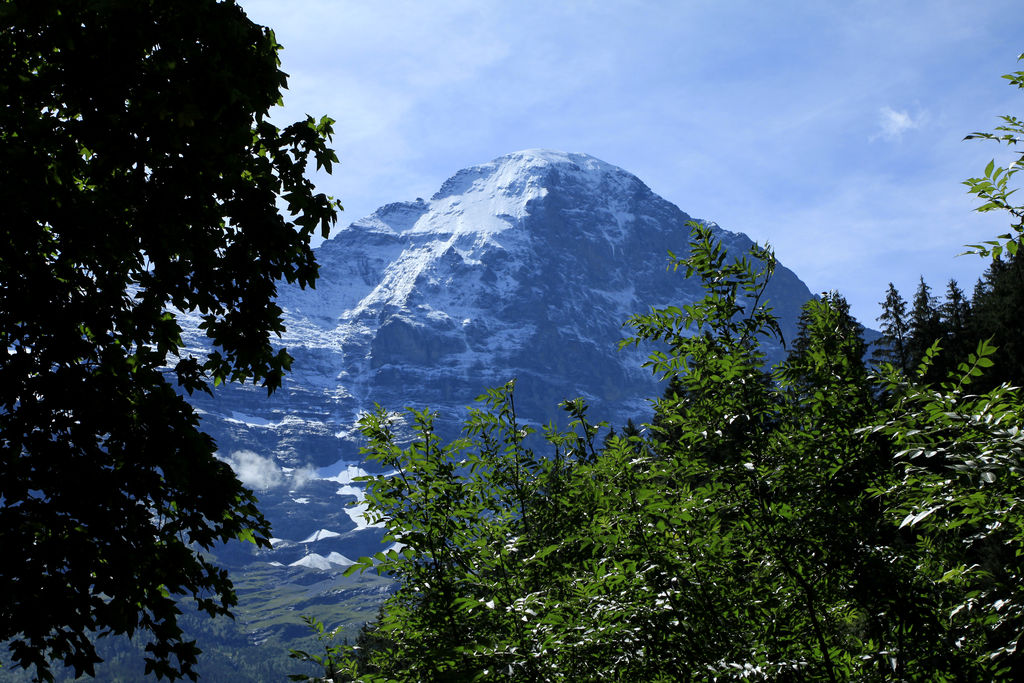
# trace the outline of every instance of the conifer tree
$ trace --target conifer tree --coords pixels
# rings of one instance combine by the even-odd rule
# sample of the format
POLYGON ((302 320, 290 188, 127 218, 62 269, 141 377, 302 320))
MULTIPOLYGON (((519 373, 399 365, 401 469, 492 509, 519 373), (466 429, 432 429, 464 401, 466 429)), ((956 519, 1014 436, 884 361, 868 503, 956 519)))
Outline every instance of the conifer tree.
MULTIPOLYGON (((924 357, 925 353, 930 346, 937 341, 945 343, 942 325, 936 297, 932 294, 931 289, 922 276, 914 296, 909 318, 909 341, 907 345, 908 359, 912 365, 916 366, 924 357)), ((927 379, 937 376, 937 372, 926 378, 927 379)))
POLYGON ((944 302, 939 306, 940 322, 946 341, 946 351, 941 357, 944 370, 952 370, 972 349, 977 340, 971 333, 971 308, 970 303, 955 279, 950 279, 947 288, 944 302))
POLYGON ((906 373, 911 365, 908 348, 909 340, 909 322, 907 318, 906 302, 896 288, 890 281, 885 300, 880 302, 883 312, 877 319, 881 324, 880 329, 883 335, 875 344, 875 350, 871 358, 874 363, 889 362, 906 373))
POLYGON ((993 260, 976 288, 972 303, 971 334, 977 340, 990 338, 998 349, 994 357, 999 377, 1018 385, 1024 383, 1024 320, 1021 313, 1024 309, 1024 261, 1019 253, 1006 259, 1000 257, 993 260))
POLYGON ((944 326, 952 335, 962 335, 968 326, 970 313, 970 304, 962 290, 955 279, 950 279, 947 288, 944 302, 940 307, 940 316, 944 326))

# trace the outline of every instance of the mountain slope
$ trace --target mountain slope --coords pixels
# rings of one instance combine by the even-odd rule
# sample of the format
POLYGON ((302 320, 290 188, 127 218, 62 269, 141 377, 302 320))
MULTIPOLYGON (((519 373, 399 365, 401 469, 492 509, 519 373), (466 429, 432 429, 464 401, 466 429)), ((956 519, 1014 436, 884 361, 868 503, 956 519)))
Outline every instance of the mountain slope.
MULTIPOLYGON (((649 418, 648 398, 661 394, 656 381, 640 366, 647 350, 617 351, 623 323, 632 313, 691 302, 702 293, 679 273, 666 271, 667 251, 686 254, 689 216, 652 192, 635 175, 587 155, 528 149, 456 173, 431 199, 390 204, 341 231, 317 250, 322 272, 316 290, 282 287, 278 303, 284 308, 287 331, 282 341, 296 358, 293 374, 273 400, 244 388, 225 391, 223 401, 197 401, 222 448, 251 448, 293 467, 358 461, 358 437, 352 429, 357 416, 377 402, 390 408, 430 406, 452 417, 486 388, 517 377, 517 402, 522 416, 540 423, 559 416, 559 400, 582 395, 593 405, 593 416, 619 425, 629 418, 649 418)), ((791 338, 800 307, 811 293, 789 270, 780 267, 768 295, 791 338)), ((728 250, 739 255, 751 244, 744 235, 715 229, 728 250)), ((781 358, 781 347, 769 350, 781 358)))

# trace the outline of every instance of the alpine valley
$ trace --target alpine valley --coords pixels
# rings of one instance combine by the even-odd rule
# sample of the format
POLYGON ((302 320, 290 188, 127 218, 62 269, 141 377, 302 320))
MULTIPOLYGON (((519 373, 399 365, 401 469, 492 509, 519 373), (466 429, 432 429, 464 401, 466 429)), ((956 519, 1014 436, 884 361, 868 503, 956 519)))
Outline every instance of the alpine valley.
MULTIPOLYGON (((265 551, 240 542, 220 550, 215 559, 229 569, 239 591, 238 620, 213 627, 190 618, 204 653, 199 670, 209 680, 279 680, 303 667, 286 659, 288 647, 311 647, 301 614, 318 615, 330 628, 347 623, 347 635, 372 618, 390 582, 372 573, 343 577, 351 559, 381 551, 383 531, 365 523, 357 476, 364 473, 356 420, 376 403, 391 409, 431 407, 448 437, 456 435, 467 406, 488 388, 514 380, 517 415, 536 424, 564 420, 558 402, 579 396, 586 400, 591 418, 619 428, 632 418, 638 425, 651 418, 650 401, 665 389, 642 363, 652 348, 617 348, 629 316, 656 307, 681 306, 702 297, 702 291, 681 272, 668 269, 668 252, 687 254, 690 216, 654 193, 637 176, 588 155, 528 149, 456 172, 431 198, 390 204, 340 230, 316 250, 321 274, 314 290, 281 285, 278 298, 287 330, 279 341, 294 357, 292 372, 274 395, 254 386, 224 385, 214 397, 192 396, 205 428, 244 483, 256 491, 274 530, 273 548, 265 551)), ((812 294, 792 272, 780 265, 766 293, 788 339, 794 338, 800 309, 812 294)), ((730 254, 742 255, 752 243, 746 236, 711 226, 730 254)), ((189 349, 202 354, 205 339, 196 316, 181 316, 189 349)), ((766 346, 772 360, 780 360, 786 351, 778 343, 766 346)))

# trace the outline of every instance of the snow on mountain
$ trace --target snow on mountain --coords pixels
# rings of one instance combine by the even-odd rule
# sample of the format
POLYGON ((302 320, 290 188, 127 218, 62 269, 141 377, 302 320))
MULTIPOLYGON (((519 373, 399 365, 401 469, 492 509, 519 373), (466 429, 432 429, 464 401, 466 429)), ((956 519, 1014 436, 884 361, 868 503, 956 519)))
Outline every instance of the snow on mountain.
POLYGON ((355 530, 358 531, 373 528, 379 528, 380 524, 371 524, 366 520, 365 516, 368 511, 368 504, 362 502, 345 508, 345 512, 356 525, 355 530))
POLYGON ((329 538, 338 537, 342 534, 326 529, 320 529, 299 542, 304 544, 318 541, 329 538))
POLYGON ((293 567, 304 567, 324 571, 331 569, 330 563, 323 556, 313 553, 305 556, 287 565, 293 567))
MULTIPOLYGON (((563 417, 557 402, 582 395, 591 406, 591 417, 618 425, 651 417, 648 401, 664 389, 641 365, 650 349, 617 349, 617 342, 629 333, 621 327, 630 315, 657 307, 686 304, 702 296, 698 284, 666 269, 668 250, 682 256, 688 252, 689 216, 654 193, 633 174, 587 155, 527 149, 457 172, 431 198, 390 204, 343 229, 316 250, 321 275, 314 290, 281 285, 278 298, 287 328, 281 342, 295 358, 292 372, 274 397, 250 386, 223 386, 215 399, 193 396, 205 429, 215 437, 223 453, 246 450, 273 458, 289 476, 259 495, 278 536, 294 541, 328 527, 337 529, 335 541, 347 553, 379 536, 381 531, 365 524, 360 486, 352 480, 367 473, 360 467, 358 417, 378 403, 390 409, 430 406, 441 414, 441 425, 453 433, 466 406, 486 389, 516 378, 517 414, 536 424, 563 417)), ((789 340, 793 336, 800 306, 812 295, 793 273, 780 266, 767 293, 789 340)), ((739 255, 751 245, 748 237, 711 226, 729 252, 739 255)), ((186 329, 186 340, 197 349, 203 344, 197 329, 186 329)), ((777 344, 767 350, 778 360, 784 350, 777 344)))
MULTIPOLYGON (((288 564, 289 567, 302 567, 322 571, 331 571, 339 568, 353 565, 356 563, 338 552, 332 552, 325 556, 315 553, 308 554, 295 561, 288 564)), ((282 563, 268 562, 273 566, 284 566, 282 563)))
POLYGON ((354 561, 337 552, 330 552, 325 558, 331 565, 348 566, 355 564, 354 561))
POLYGON ((311 553, 289 564, 288 566, 295 567, 305 567, 310 569, 314 569, 322 571, 327 571, 333 569, 332 563, 325 557, 316 553, 311 553))

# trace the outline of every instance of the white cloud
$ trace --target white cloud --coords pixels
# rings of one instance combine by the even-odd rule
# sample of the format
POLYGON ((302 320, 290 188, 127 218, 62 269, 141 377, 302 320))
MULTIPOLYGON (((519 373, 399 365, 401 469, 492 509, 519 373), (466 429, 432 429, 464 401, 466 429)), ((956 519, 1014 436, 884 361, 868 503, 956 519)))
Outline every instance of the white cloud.
POLYGON ((302 468, 294 470, 289 473, 291 477, 291 490, 297 490, 303 487, 312 480, 317 478, 317 471, 312 465, 308 465, 302 468))
POLYGON ((921 115, 916 118, 904 110, 895 110, 887 106, 880 110, 880 123, 881 132, 872 137, 873 140, 880 137, 890 140, 899 140, 906 131, 920 127, 921 123, 921 115))
POLYGON ((233 470, 240 481, 247 487, 257 490, 265 490, 277 487, 284 483, 284 473, 274 462, 272 458, 262 456, 250 450, 234 451, 225 460, 233 470))

